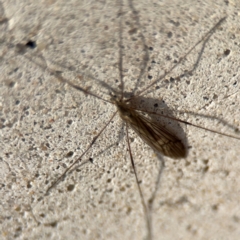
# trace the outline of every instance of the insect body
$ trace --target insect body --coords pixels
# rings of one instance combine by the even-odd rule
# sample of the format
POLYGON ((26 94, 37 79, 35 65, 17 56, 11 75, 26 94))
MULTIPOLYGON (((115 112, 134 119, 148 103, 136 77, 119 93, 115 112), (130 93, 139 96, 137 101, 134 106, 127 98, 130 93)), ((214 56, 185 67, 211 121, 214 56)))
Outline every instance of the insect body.
POLYGON ((186 149, 181 140, 162 125, 151 120, 140 114, 134 109, 132 109, 129 105, 122 101, 114 100, 119 112, 120 117, 139 135, 150 147, 166 156, 173 158, 181 158, 186 157, 187 154, 186 149))

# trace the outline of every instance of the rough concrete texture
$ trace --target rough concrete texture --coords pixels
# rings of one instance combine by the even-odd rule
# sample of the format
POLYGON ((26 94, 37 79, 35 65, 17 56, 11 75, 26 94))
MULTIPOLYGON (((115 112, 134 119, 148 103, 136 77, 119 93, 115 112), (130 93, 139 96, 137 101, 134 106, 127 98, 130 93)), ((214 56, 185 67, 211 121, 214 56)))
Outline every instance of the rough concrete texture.
MULTIPOLYGON (((94 160, 83 165, 78 165, 55 187, 45 196, 46 191, 62 172, 86 150, 93 138, 109 120, 116 109, 114 105, 82 93, 61 82, 54 77, 53 71, 60 71, 63 77, 109 100, 110 87, 119 90, 120 79, 119 70, 119 41, 122 34, 122 50, 124 91, 135 93, 152 82, 158 80, 136 104, 141 105, 147 104, 147 108, 162 112, 207 128, 240 137, 234 128, 240 128, 239 60, 240 52, 240 6, 238 0, 226 1, 163 0, 123 2, 122 14, 120 14, 120 3, 116 1, 91 1, 69 0, 22 1, 4 0, 0 6, 1 50, 0 79, 0 139, 0 180, 1 202, 0 217, 1 239, 144 239, 147 235, 146 219, 130 162, 126 141, 126 130, 118 115, 114 118, 87 154, 81 160, 94 160), (205 34, 224 16, 228 18, 209 35, 205 34), (204 36, 203 40, 172 71, 171 69, 204 36), (31 40, 36 42, 37 47, 23 46, 31 40), (145 57, 144 44, 148 48, 149 61, 145 57), (161 78, 166 71, 171 71, 165 77, 161 78), (140 69, 144 70, 140 79, 140 69)), ((182 138, 189 150, 186 159, 175 160, 158 155, 130 130, 131 149, 139 178, 145 201, 152 199, 152 209, 150 213, 153 239, 240 239, 240 140, 227 137, 182 124, 177 124, 168 119, 166 124, 175 126, 173 131, 182 138)))

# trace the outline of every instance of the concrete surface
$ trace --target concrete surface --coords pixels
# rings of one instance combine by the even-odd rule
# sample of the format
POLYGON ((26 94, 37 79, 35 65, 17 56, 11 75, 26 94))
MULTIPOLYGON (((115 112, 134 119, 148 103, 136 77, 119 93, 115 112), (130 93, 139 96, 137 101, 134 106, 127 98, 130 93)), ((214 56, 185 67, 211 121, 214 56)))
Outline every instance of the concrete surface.
MULTIPOLYGON (((17 1, 5 0, 0 3, 1 52, 0 103, 1 115, 0 186, 1 192, 0 217, 1 239, 144 239, 147 234, 144 214, 130 162, 126 144, 126 133, 117 115, 83 159, 93 158, 93 162, 76 168, 45 197, 46 190, 71 162, 77 159, 115 111, 115 106, 84 94, 57 80, 49 70, 62 71, 62 76, 109 100, 109 92, 98 79, 115 89, 119 84, 119 33, 122 33, 123 44, 122 53, 125 91, 131 92, 137 84, 139 91, 171 69, 220 19, 227 15, 226 20, 214 31, 210 38, 193 49, 187 57, 163 79, 159 80, 142 99, 152 107, 157 102, 159 112, 166 110, 162 108, 163 102, 171 109, 176 117, 222 132, 239 136, 230 125, 240 128, 239 60, 240 52, 240 1, 133 1, 136 14, 125 0, 121 16, 118 1, 81 1, 73 0, 17 1), (138 81, 144 55, 143 44, 148 46, 149 59, 142 78, 138 81), (33 49, 22 46, 30 40, 36 41, 37 48, 33 49), (192 74, 186 74, 195 64, 199 56, 199 62, 192 74), (198 115, 177 112, 195 111, 198 115), (198 114, 212 115, 212 118, 204 118, 198 114), (223 118, 227 123, 220 122, 213 117, 223 118), (121 17, 123 25, 118 25, 121 17), (204 51, 200 54, 204 43, 204 51)), ((190 150, 186 159, 175 160, 157 155, 134 133, 130 132, 131 147, 145 201, 154 198, 151 214, 153 239, 240 239, 240 141, 189 126, 176 125, 190 150), (161 180, 155 192, 155 186, 159 174, 161 180), (161 162, 165 162, 165 168, 160 172, 161 162)))

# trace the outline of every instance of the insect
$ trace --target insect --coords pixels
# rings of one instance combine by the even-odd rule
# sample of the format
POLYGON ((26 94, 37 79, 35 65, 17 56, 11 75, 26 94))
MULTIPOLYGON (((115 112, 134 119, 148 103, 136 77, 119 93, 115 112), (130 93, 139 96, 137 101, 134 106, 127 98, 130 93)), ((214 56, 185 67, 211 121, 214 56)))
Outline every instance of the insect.
MULTIPOLYGON (((92 157, 94 165, 89 163, 86 168, 80 168, 70 174, 67 175, 64 183, 66 183, 69 194, 74 194, 75 197, 71 199, 68 198, 65 202, 64 196, 59 202, 55 200, 62 197, 61 192, 65 191, 61 187, 61 185, 55 188, 58 193, 55 199, 52 195, 48 196, 42 200, 44 203, 47 202, 47 205, 42 204, 41 207, 37 206, 34 211, 41 218, 41 222, 44 222, 46 228, 51 226, 54 227, 56 226, 65 227, 60 223, 66 221, 71 223, 72 220, 69 221, 63 218, 66 216, 61 216, 59 222, 52 220, 50 215, 54 215, 54 207, 55 203, 59 204, 57 209, 67 209, 66 205, 73 211, 78 211, 78 215, 80 219, 81 224, 78 224, 78 231, 80 235, 89 234, 93 238, 94 236, 99 237, 104 228, 105 240, 107 237, 108 230, 105 231, 107 225, 112 221, 118 219, 124 219, 127 215, 130 222, 134 221, 134 226, 137 230, 140 229, 145 229, 143 221, 133 219, 146 219, 148 224, 148 231, 151 231, 151 222, 141 212, 141 206, 139 202, 139 197, 137 193, 135 197, 131 198, 134 191, 136 194, 136 189, 131 172, 129 163, 128 165, 126 161, 120 162, 125 159, 129 159, 128 153, 132 153, 131 159, 137 162, 137 170, 141 177, 137 182, 138 182, 137 186, 144 186, 144 189, 148 189, 148 185, 149 183, 148 178, 155 172, 151 169, 147 175, 145 172, 145 167, 141 167, 141 161, 144 163, 144 157, 138 160, 139 157, 136 151, 140 150, 139 146, 146 146, 133 134, 135 133, 131 133, 127 140, 132 141, 132 144, 126 144, 124 140, 121 136, 121 132, 118 134, 116 134, 116 130, 107 132, 103 131, 101 136, 99 134, 99 139, 95 139, 101 129, 105 130, 105 125, 107 129, 108 128, 112 129, 111 118, 101 125, 97 126, 100 124, 98 117, 99 111, 101 114, 101 109, 105 114, 105 110, 108 113, 105 109, 108 108, 108 105, 99 105, 96 103, 97 108, 91 107, 91 113, 94 117, 93 122, 97 122, 95 126, 84 126, 84 128, 92 127, 98 130, 85 131, 85 134, 79 133, 71 137, 76 139, 78 135, 86 135, 86 138, 74 144, 80 146, 76 154, 72 154, 70 150, 68 154, 65 154, 66 157, 71 159, 74 166, 76 159, 76 157, 73 161, 72 155, 78 155, 80 163, 81 165, 85 161, 89 162, 89 157, 92 157), (109 151, 108 148, 104 149, 100 156, 98 156, 101 145, 101 141, 100 136, 104 139, 115 137, 115 135, 119 135, 120 143, 117 148, 110 145, 110 141, 104 140, 106 141, 106 145, 111 147, 109 151), (121 192, 125 192, 124 196, 129 196, 132 200, 131 202, 126 204, 121 202, 121 195, 116 195, 119 197, 117 201, 114 198, 114 194, 111 193, 116 193, 119 188, 121 192), (101 210, 96 216, 94 211, 90 212, 90 210, 96 208, 96 202, 101 210), (107 189, 101 192, 96 185, 98 181, 107 185, 101 186, 101 189, 107 189), (84 183, 89 183, 88 190, 83 194, 82 190, 86 189, 85 188, 84 183), (135 213, 137 209, 139 213, 139 218, 133 218, 133 212, 135 213), (88 150, 85 142, 89 143, 89 150, 91 152, 83 153, 86 155, 82 155, 82 152, 88 150), (72 199, 77 199, 81 199, 79 203, 71 204, 72 199), (75 190, 77 188, 73 187, 77 184, 81 185, 80 189, 79 191, 75 190), (111 212, 113 208, 115 210, 116 216, 112 216, 111 212), (127 148, 121 144, 126 145, 129 150, 127 152, 123 150, 127 148), (102 219, 107 219, 106 225, 102 219), (124 176, 127 176, 128 180, 124 180, 124 176), (100 222, 103 225, 97 228, 100 222), (118 170, 112 170, 113 166, 118 170), (84 228, 82 224, 87 223, 84 228), (125 174, 125 175, 121 173, 122 169, 125 174), (100 181, 103 177, 104 181, 100 181), (139 183, 141 179, 143 183, 139 183), (87 210, 83 210, 86 206, 87 210), (96 111, 98 114, 94 114, 96 111), (113 176, 117 174, 117 177, 113 176), (79 209, 81 210, 77 210, 77 206, 79 209), (47 217, 43 216, 47 214, 47 217), (74 193, 73 188, 76 192, 74 193), (81 154, 77 153, 81 152, 81 154), (91 200, 94 199, 95 201, 91 200)), ((130 79, 126 79, 126 74, 124 74, 125 70, 124 65, 124 61, 127 58, 122 51, 120 54, 121 58, 120 61, 117 56, 118 61, 116 69, 119 73, 110 78, 108 69, 103 69, 108 73, 104 77, 105 82, 100 82, 96 80, 98 87, 102 89, 99 92, 94 85, 89 89, 89 83, 86 83, 86 87, 82 88, 81 86, 73 84, 77 88, 85 93, 86 97, 83 101, 90 101, 91 97, 91 93, 101 97, 105 94, 104 91, 109 90, 113 91, 110 101, 114 102, 116 106, 120 109, 120 114, 122 114, 122 118, 133 128, 135 126, 139 128, 134 130, 143 138, 148 145, 154 144, 154 138, 157 142, 156 136, 163 135, 155 133, 150 134, 148 130, 152 130, 155 126, 160 129, 162 134, 165 128, 157 126, 156 122, 149 118, 143 115, 127 102, 123 101, 123 96, 120 95, 126 94, 120 89, 124 89, 134 90, 134 85, 130 87, 126 85, 130 79), (119 88, 120 90, 120 94, 115 90, 111 87, 116 78, 122 81, 119 88), (121 64, 121 59, 123 60, 123 64, 121 64), (120 72, 120 76, 116 76, 119 74, 120 72)), ((59 120, 59 123, 61 122, 61 117, 68 116, 70 119, 68 122, 69 127, 73 132, 74 128, 70 120, 74 117, 74 115, 67 115, 70 113, 65 114, 59 109, 63 107, 61 106, 55 108, 56 112, 60 110, 60 115, 53 117, 51 114, 49 117, 49 123, 44 122, 40 128, 45 129, 51 129, 52 122, 59 120)), ((58 95, 55 100, 58 101, 58 98, 60 98, 65 94, 70 98, 64 109, 70 109, 69 111, 71 112, 71 108, 80 108, 79 113, 84 110, 81 103, 82 99, 75 102, 79 104, 74 105, 75 96, 79 97, 80 93, 76 94, 72 91, 71 93, 74 97, 69 96, 67 92, 71 89, 68 87, 65 93, 58 93, 58 95)), ((183 193, 183 197, 176 198, 172 198, 172 202, 167 200, 158 202, 158 206, 159 207, 155 208, 159 210, 160 206, 167 207, 173 205, 177 206, 183 204, 190 205, 190 201, 183 193)), ((172 142, 176 141, 176 143, 173 147, 180 143, 180 150, 178 150, 176 156, 181 156, 185 155, 186 150, 184 144, 182 144, 180 139, 169 130, 165 130, 167 135, 164 139, 170 138, 172 142)), ((64 136, 61 136, 57 141, 49 140, 48 144, 44 143, 40 144, 42 151, 46 151, 46 149, 51 148, 51 145, 57 144, 59 147, 59 142, 63 141, 64 136)), ((119 229, 128 229, 128 225, 121 221, 121 227, 119 228, 118 224, 115 225, 116 229, 109 229, 110 234, 114 233, 119 232, 119 229)), ((130 18, 128 18, 132 21, 133 28, 130 21, 129 28, 130 34, 138 30, 133 29, 136 24, 133 19, 138 17, 138 14, 132 14, 130 18)), ((56 168, 60 168, 60 170, 51 168, 50 171, 53 176, 53 170, 62 173, 62 168, 68 169, 64 164, 60 162, 56 168)), ((63 79, 61 74, 55 73, 57 72, 52 72, 60 81, 62 77, 62 82, 66 82, 71 85, 72 82, 68 82, 65 78, 63 79)), ((167 177, 166 180, 163 177, 161 180, 161 184, 168 186, 174 185, 170 179, 169 184, 166 185, 167 177)), ((46 159, 61 159, 61 158, 62 151, 58 156, 51 155, 46 159)), ((153 153, 151 149, 145 157, 146 158, 151 159, 153 153)), ((146 198, 144 199, 150 199, 145 196, 149 196, 148 190, 144 190, 146 191, 141 194, 146 198)), ((135 236, 133 237, 139 239, 144 234, 139 234, 140 237, 137 238, 138 234, 131 233, 135 236)), ((161 194, 166 195, 167 191, 165 186, 161 194)), ((73 148, 73 146, 67 142, 65 143, 68 148, 73 148)), ((126 14, 119 14, 120 18, 126 18, 126 14)), ((149 115, 154 115, 154 110, 149 110, 149 115)), ((85 85, 85 82, 80 80, 83 78, 79 75, 80 82, 85 85)), ((158 224, 154 225, 153 230, 158 228, 158 224)), ((83 124, 84 121, 79 120, 78 124, 83 124)), ((192 232, 195 229, 191 226, 189 228, 192 232)), ((124 39, 124 37, 118 36, 117 39, 124 39)), ((171 154, 174 152, 171 150, 166 151, 171 154)), ((77 117, 84 120, 85 116, 77 117)), ((170 168, 172 165, 167 165, 166 169, 170 168)), ((155 116, 157 117, 159 113, 155 112, 155 116)), ((121 43, 117 48, 121 49, 121 43)), ((59 179, 59 175, 57 175, 55 179, 59 179)), ((59 130, 60 129, 62 124, 59 124, 59 130)), ((43 95, 42 99, 44 99, 47 101, 43 95)), ((45 162, 41 164, 45 164, 50 165, 45 162)), ((182 162, 179 162, 180 167, 181 166, 182 162)), ((114 237, 111 234, 109 238, 114 237)), ((144 45, 142 41, 140 45, 144 45)), ((89 123, 89 115, 87 117, 89 123)), ((152 185, 149 189, 153 189, 152 185)), ((160 213, 157 217, 161 217, 160 213)), ((157 146, 162 146, 162 143, 157 146)), ((179 176, 180 181, 182 176, 179 176)), ((93 72, 96 70, 92 68, 93 72)), ((56 186, 54 185, 50 184, 50 186, 56 186)), ((136 49, 138 46, 136 43, 136 49)), ((139 72, 141 73, 141 67, 139 72)), ((48 85, 51 85, 50 81, 48 85)), ((132 96, 130 99, 134 99, 132 96)), ((49 139, 47 137, 43 139, 49 139)), ((152 165, 156 166, 156 163, 152 165)), ((45 176, 42 173, 41 176, 45 176)), ((150 198, 151 201, 154 198, 150 198)), ((96 104, 93 103, 91 106, 96 104)), ((133 72, 135 70, 133 67, 133 72)), ((89 105, 86 104, 85 107, 89 105)), ((42 108, 44 109, 44 104, 42 108)), ((51 175, 51 180, 53 178, 51 175)), ((138 25, 138 28, 141 29, 138 25)), ((157 148, 155 145, 155 149, 157 148)), ((48 172, 46 175, 50 173, 48 172)), ((137 90, 136 93, 137 96, 137 90)))

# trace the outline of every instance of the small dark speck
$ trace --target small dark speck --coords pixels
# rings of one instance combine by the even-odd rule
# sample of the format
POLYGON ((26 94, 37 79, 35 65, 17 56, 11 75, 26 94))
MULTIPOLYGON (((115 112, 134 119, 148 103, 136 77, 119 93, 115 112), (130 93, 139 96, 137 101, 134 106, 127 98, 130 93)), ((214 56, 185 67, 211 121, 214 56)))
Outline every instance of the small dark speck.
POLYGON ((171 77, 170 78, 170 82, 174 82, 175 79, 171 77))
POLYGON ((217 211, 218 210, 218 206, 219 205, 215 204, 213 205, 212 206, 212 210, 217 211))
POLYGON ((183 78, 185 75, 186 74, 182 74, 181 73, 180 78, 183 78))
POLYGON ((236 80, 233 84, 235 87, 237 85, 237 81, 236 80))
POLYGON ((17 105, 21 102, 18 100, 16 100, 15 103, 17 105))
POLYGON ((67 190, 70 191, 72 191, 75 187, 75 185, 71 184, 67 186, 67 190))
POLYGON ((71 151, 67 153, 66 156, 67 157, 72 157, 74 153, 72 152, 74 151, 71 151))
POLYGON ((229 2, 230 1, 226 0, 224 1, 227 6, 229 5, 229 2))
POLYGON ((224 55, 227 56, 230 54, 230 50, 228 49, 227 48, 224 52, 224 55))
POLYGON ((58 89, 57 89, 54 91, 58 94, 62 92, 58 89))
POLYGON ((154 105, 155 108, 159 106, 158 105, 156 102, 154 105))
POLYGON ((168 38, 171 38, 173 34, 171 33, 173 32, 168 32, 167 34, 168 38))
POLYGON ((149 47, 149 50, 152 51, 153 51, 153 47, 149 47))
POLYGON ((130 30, 127 32, 131 35, 136 33, 137 32, 137 28, 134 28, 130 30))
POLYGON ((148 79, 152 79, 152 76, 150 75, 148 75, 148 79))
POLYGON ((168 54, 166 57, 167 62, 168 61, 172 60, 171 59, 171 58, 168 54))
POLYGON ((42 213, 38 215, 41 217, 44 218, 45 216, 46 215, 42 213))
POLYGON ((203 163, 206 165, 208 165, 209 161, 210 160, 206 159, 202 161, 204 162, 203 163))
POLYGON ((72 124, 72 120, 68 120, 67 122, 70 126, 72 124))
POLYGON ((0 22, 0 24, 4 24, 4 23, 8 22, 8 20, 10 19, 6 18, 1 17, 0 22))
POLYGON ((204 96, 203 98, 204 100, 208 100, 209 98, 204 96))
POLYGON ((31 188, 32 186, 31 182, 28 181, 27 186, 27 188, 31 188))
POLYGON ((12 88, 13 86, 14 88, 15 82, 11 81, 13 82, 11 82, 7 85, 12 88))
POLYGON ((173 20, 168 21, 173 24, 173 25, 177 27, 181 25, 180 24, 178 21, 176 22, 173 20))
POLYGON ((154 64, 156 63, 153 59, 151 63, 154 64))
POLYGON ((25 44, 26 46, 27 47, 32 49, 36 48, 36 42, 31 40, 30 40, 25 44))
POLYGON ((209 166, 205 166, 203 169, 203 173, 205 173, 209 171, 209 166))
MULTIPOLYGON (((20 226, 16 228, 15 231, 16 232, 21 232, 22 230, 22 228, 20 226)), ((18 236, 18 234, 16 235, 17 236, 18 236)), ((15 236, 15 235, 14 235, 14 236, 15 236)))
POLYGON ((44 224, 44 225, 48 227, 56 227, 58 223, 55 221, 50 223, 44 224))

